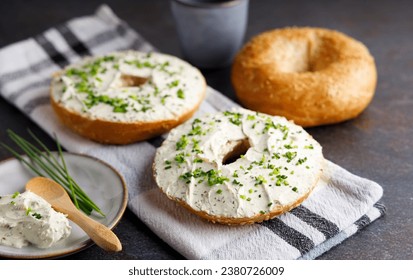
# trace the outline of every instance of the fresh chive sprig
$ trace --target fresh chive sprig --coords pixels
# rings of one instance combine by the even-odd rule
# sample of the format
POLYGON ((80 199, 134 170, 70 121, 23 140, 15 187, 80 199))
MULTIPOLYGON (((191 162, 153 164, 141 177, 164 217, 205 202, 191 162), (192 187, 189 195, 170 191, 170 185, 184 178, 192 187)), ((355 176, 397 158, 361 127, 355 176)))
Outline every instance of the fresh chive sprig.
POLYGON ((30 131, 29 133, 35 144, 25 139, 9 129, 7 133, 9 137, 27 156, 27 158, 23 156, 11 147, 3 143, 0 144, 7 150, 26 167, 37 175, 43 177, 47 177, 55 181, 64 187, 76 207, 88 215, 95 211, 104 217, 105 215, 101 210, 89 197, 73 178, 69 173, 63 154, 61 146, 56 136, 57 150, 57 156, 52 153, 41 140, 30 131), (40 148, 35 145, 36 143, 40 148))

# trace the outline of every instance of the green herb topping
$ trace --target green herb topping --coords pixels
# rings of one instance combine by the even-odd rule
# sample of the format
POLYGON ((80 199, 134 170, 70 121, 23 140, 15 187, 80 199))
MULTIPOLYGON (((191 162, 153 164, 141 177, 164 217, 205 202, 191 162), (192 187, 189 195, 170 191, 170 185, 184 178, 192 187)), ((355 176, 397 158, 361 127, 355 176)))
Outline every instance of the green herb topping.
POLYGON ((60 144, 57 138, 56 139, 58 151, 56 155, 49 150, 44 143, 39 140, 30 130, 29 133, 35 142, 33 144, 10 130, 6 130, 10 139, 27 155, 29 159, 22 157, 20 153, 3 143, 0 144, 6 149, 25 166, 34 173, 39 176, 48 177, 52 179, 64 187, 72 199, 73 202, 77 208, 82 210, 85 214, 90 215, 93 210, 104 216, 104 214, 96 204, 89 198, 85 192, 71 176, 68 171, 60 144))
POLYGON ((182 150, 186 147, 188 143, 188 139, 186 135, 182 135, 180 139, 176 144, 176 150, 182 150))
POLYGON ((285 175, 278 175, 277 174, 276 179, 277 177, 276 186, 281 186, 282 184, 286 186, 290 185, 289 184, 287 180, 285 179, 289 178, 285 175))
POLYGON ((13 199, 20 195, 20 194, 17 190, 12 196, 13 199))
POLYGON ((298 160, 297 162, 296 165, 300 165, 307 161, 307 157, 299 159, 298 160))
POLYGON ((212 186, 222 184, 226 181, 229 181, 229 178, 222 176, 220 176, 220 172, 213 169, 210 170, 206 172, 201 169, 202 168, 198 168, 192 172, 187 172, 181 175, 180 178, 184 180, 188 185, 190 182, 192 177, 195 178, 202 178, 207 180, 209 186, 212 186))
POLYGON ((254 120, 257 118, 253 115, 248 115, 247 118, 247 120, 254 120))
POLYGON ((180 164, 185 162, 185 155, 186 157, 185 153, 180 153, 176 155, 175 158, 174 158, 177 163, 180 164))
POLYGON ((261 185, 267 183, 266 179, 261 175, 257 176, 255 178, 255 185, 261 185))
POLYGON ((184 99, 185 97, 185 95, 182 89, 178 89, 177 93, 177 97, 181 99, 184 99))
POLYGON ((42 215, 36 212, 31 215, 37 219, 41 219, 42 217, 42 215))
POLYGON ((174 80, 176 81, 172 81, 168 86, 170 88, 177 87, 179 84, 179 80, 174 80))
POLYGON ((234 112, 226 111, 224 112, 224 116, 228 116, 231 123, 235 125, 240 126, 242 122, 242 118, 243 114, 234 112))
POLYGON ((287 162, 291 162, 292 158, 293 159, 297 156, 297 152, 293 152, 289 151, 287 152, 282 156, 286 158, 287 158, 287 162))
POLYGON ((167 160, 165 160, 164 164, 165 162, 165 168, 166 170, 172 168, 171 163, 172 165, 171 161, 167 160))
POLYGON ((294 149, 299 147, 297 145, 293 146, 290 144, 286 144, 283 146, 287 149, 294 149))

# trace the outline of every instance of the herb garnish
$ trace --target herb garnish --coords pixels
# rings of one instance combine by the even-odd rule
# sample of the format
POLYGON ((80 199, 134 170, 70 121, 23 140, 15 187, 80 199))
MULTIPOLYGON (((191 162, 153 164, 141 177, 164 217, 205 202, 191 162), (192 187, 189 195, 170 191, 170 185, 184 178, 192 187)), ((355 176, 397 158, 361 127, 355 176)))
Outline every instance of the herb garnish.
POLYGON ((85 214, 90 215, 93 210, 105 217, 104 213, 100 209, 87 195, 84 191, 69 174, 60 144, 56 137, 57 148, 58 150, 57 155, 54 155, 30 130, 29 133, 35 144, 31 143, 15 133, 11 130, 7 130, 7 133, 10 139, 27 155, 28 159, 22 156, 16 151, 9 146, 3 143, 0 144, 25 166, 37 175, 43 177, 47 177, 52 179, 64 187, 66 191, 71 198, 77 208, 81 209, 85 214), (35 145, 36 143, 40 148, 35 145))
POLYGON ((261 175, 257 176, 255 178, 255 185, 261 185, 267 183, 266 179, 261 175))
POLYGON ((287 180, 285 180, 289 177, 285 175, 278 175, 277 174, 276 179, 277 177, 276 186, 281 186, 281 184, 285 185, 286 186, 290 185, 289 184, 287 180))
POLYGON ((175 161, 179 164, 184 163, 185 161, 185 154, 183 153, 179 153, 181 154, 177 154, 174 159, 175 159, 175 161))
POLYGON ((42 215, 36 212, 31 215, 37 219, 41 219, 42 217, 42 215))
POLYGON ((192 126, 192 130, 188 133, 189 136, 200 135, 202 134, 202 127, 198 125, 196 126, 192 126))
POLYGON ((175 80, 170 83, 168 85, 169 88, 177 87, 179 84, 179 80, 175 80))
POLYGON ((176 144, 176 150, 182 150, 186 147, 188 143, 188 139, 186 135, 182 135, 180 139, 176 144))
POLYGON ((185 95, 182 89, 178 89, 177 93, 177 97, 181 99, 185 99, 185 95))
POLYGON ((307 161, 307 157, 303 158, 302 158, 297 161, 296 165, 300 165, 305 162, 307 161))
POLYGON ((241 187, 244 185, 238 181, 234 179, 232 182, 233 184, 238 185, 241 187))
POLYGON ((294 149, 299 147, 296 145, 292 146, 291 144, 286 144, 285 143, 284 148, 289 149, 294 149))
POLYGON ((191 172, 187 172, 181 175, 180 178, 186 181, 187 185, 191 182, 191 178, 201 178, 201 177, 207 180, 209 186, 213 186, 215 185, 222 184, 226 181, 230 181, 228 180, 230 179, 224 176, 220 176, 220 172, 212 169, 206 172, 201 169, 202 168, 198 168, 191 172))
POLYGON ((192 153, 193 152, 197 154, 200 154, 204 152, 200 149, 199 143, 200 141, 194 138, 192 139, 193 145, 192 153))
POLYGON ((172 168, 171 163, 172 165, 171 161, 167 160, 165 160, 164 164, 165 162, 165 170, 172 168))
POLYGON ((283 153, 283 157, 287 158, 287 162, 291 162, 291 160, 295 158, 297 156, 297 152, 293 152, 290 151, 286 152, 284 155, 283 153))
MULTIPOLYGON (((90 108, 98 104, 99 103, 103 103, 109 105, 113 107, 113 112, 120 113, 127 113, 128 102, 120 98, 112 98, 106 95, 98 95, 98 96, 91 94, 89 94, 84 102, 87 107, 90 108)), ((134 97, 131 96, 132 100, 134 97)))
POLYGON ((230 116, 229 121, 235 125, 240 126, 242 122, 242 118, 243 114, 234 112, 226 111, 224 113, 225 116, 230 116))

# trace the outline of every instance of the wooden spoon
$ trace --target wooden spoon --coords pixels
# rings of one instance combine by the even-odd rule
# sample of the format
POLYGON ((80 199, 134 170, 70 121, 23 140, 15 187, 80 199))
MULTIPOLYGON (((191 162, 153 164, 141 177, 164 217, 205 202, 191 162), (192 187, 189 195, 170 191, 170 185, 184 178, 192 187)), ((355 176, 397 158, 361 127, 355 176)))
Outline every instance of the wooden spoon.
POLYGON ((78 210, 73 203, 63 187, 54 181, 50 179, 42 177, 34 177, 26 183, 26 190, 33 192, 46 200, 57 211, 66 214, 68 218, 82 228, 97 245, 107 251, 117 252, 122 250, 122 245, 117 237, 110 229, 90 218, 78 210))

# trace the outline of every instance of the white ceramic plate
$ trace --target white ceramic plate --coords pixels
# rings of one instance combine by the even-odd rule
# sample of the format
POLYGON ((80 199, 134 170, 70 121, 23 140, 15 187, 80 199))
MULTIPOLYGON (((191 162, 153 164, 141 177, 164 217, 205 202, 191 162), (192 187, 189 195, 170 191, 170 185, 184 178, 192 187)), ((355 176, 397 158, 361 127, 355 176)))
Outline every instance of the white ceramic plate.
MULTIPOLYGON (((102 217, 98 214, 92 214, 90 217, 99 222, 111 228, 112 228, 118 223, 126 208, 127 200, 127 191, 125 183, 122 177, 117 171, 107 164, 95 158, 83 155, 64 152, 64 156, 70 173, 75 180, 85 191, 89 196, 101 209, 105 213, 106 217, 102 217)), ((26 259, 49 258, 55 258, 60 257, 74 253, 86 248, 93 244, 87 235, 74 223, 70 222, 72 229, 71 235, 66 239, 47 249, 41 249, 30 245, 21 249, 0 245, 0 257, 26 259)), ((0 162, 0 195, 12 194, 17 191, 24 192, 25 183, 34 176, 16 159, 9 159, 4 161, 0 162)))

